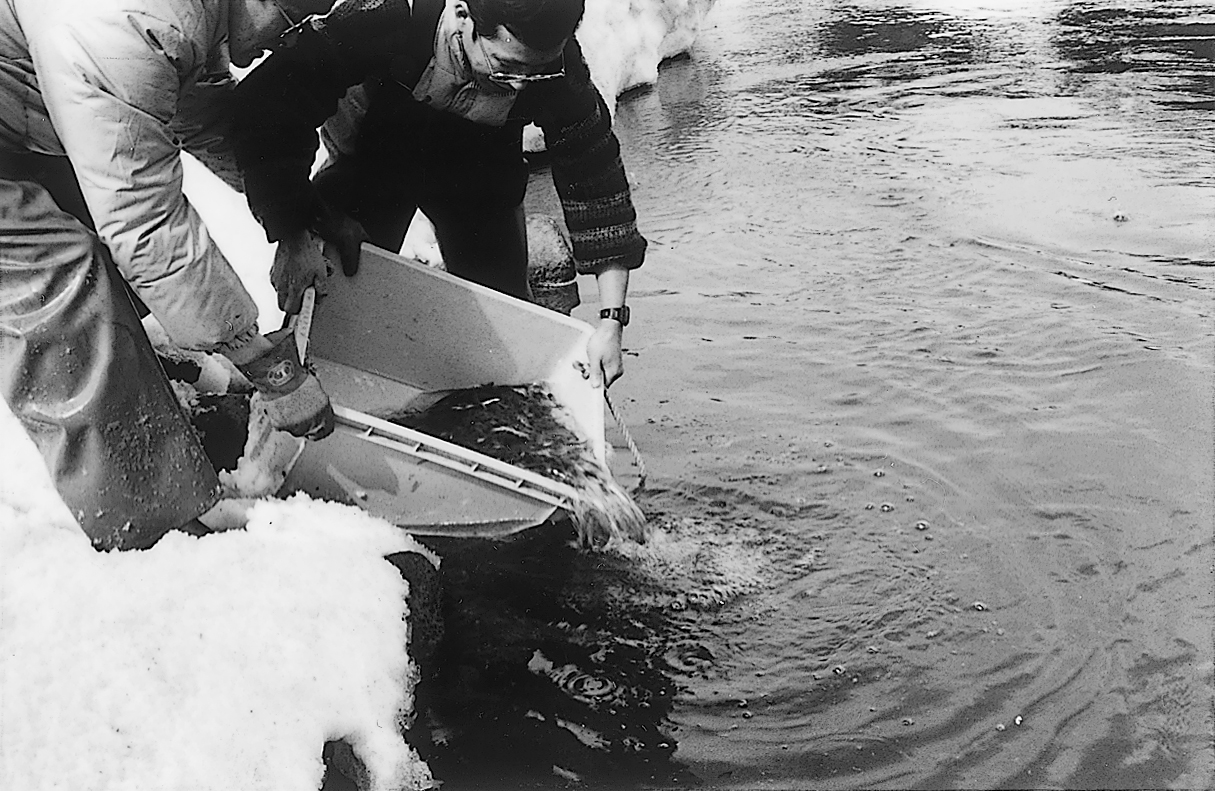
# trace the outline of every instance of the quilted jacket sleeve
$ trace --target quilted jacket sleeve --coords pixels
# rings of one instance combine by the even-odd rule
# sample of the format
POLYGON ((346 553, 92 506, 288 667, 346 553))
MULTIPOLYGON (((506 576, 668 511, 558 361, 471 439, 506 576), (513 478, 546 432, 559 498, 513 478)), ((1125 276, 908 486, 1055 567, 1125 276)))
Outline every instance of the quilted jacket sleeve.
POLYGON ((182 348, 208 350, 246 341, 256 332, 257 308, 240 280, 211 239, 200 218, 183 194, 179 146, 171 127, 180 87, 206 60, 205 36, 195 29, 201 21, 134 11, 124 14, 94 13, 91 5, 82 3, 76 15, 47 15, 26 32, 48 112, 75 171, 99 235, 109 249, 118 268, 174 340, 182 348))
POLYGON ((177 114, 171 126, 184 149, 194 156, 233 190, 243 193, 243 183, 231 144, 231 121, 233 90, 236 83, 226 71, 206 75, 178 98, 177 114))

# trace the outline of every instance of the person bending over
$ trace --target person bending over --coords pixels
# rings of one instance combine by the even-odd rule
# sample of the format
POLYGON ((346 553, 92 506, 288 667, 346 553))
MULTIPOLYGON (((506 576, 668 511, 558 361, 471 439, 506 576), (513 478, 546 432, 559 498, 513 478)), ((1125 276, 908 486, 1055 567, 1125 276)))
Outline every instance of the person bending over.
POLYGON ((398 250, 416 208, 432 221, 448 272, 517 297, 528 298, 526 229, 522 205, 529 175, 521 144, 524 125, 534 121, 543 131, 578 271, 597 277, 602 319, 588 343, 591 381, 608 386, 623 373, 621 346, 629 272, 642 264, 647 243, 638 231, 628 183, 607 107, 592 82, 574 33, 584 11, 581 0, 344 0, 325 15, 297 20, 287 43, 238 84, 234 141, 250 204, 272 241, 281 242, 272 276, 283 309, 297 311, 303 289, 327 276, 318 238, 339 248, 346 275, 357 270, 358 244, 365 239, 385 249, 398 250), (321 125, 331 161, 310 180, 321 125))
POLYGON ((256 306, 182 193, 181 148, 192 150, 234 188, 241 185, 225 136, 231 101, 229 63, 247 67, 289 27, 289 15, 325 11, 330 3, 305 0, 9 0, 0 3, 0 392, 40 450, 59 493, 95 547, 125 549, 149 547, 170 529, 206 530, 197 519, 220 499, 220 482, 180 407, 140 322, 137 304, 150 310, 174 343, 184 349, 223 353, 264 393, 273 424, 302 436, 322 437, 333 428, 333 410, 316 380, 303 369, 286 334, 259 335, 256 306))

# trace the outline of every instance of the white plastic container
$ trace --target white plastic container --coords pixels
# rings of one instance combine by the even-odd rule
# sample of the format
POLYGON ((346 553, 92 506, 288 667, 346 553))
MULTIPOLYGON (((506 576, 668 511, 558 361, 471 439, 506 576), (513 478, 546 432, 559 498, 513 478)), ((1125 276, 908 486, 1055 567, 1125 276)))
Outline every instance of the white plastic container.
POLYGON ((327 439, 308 443, 286 478, 281 494, 302 490, 315 497, 351 503, 420 535, 502 536, 543 523, 571 501, 572 491, 565 485, 419 432, 377 419, 446 391, 488 385, 545 384, 568 413, 576 430, 601 462, 605 462, 603 395, 581 375, 591 328, 585 323, 365 244, 357 276, 329 278, 327 294, 318 302, 312 324, 310 355, 338 416, 338 429, 327 439))

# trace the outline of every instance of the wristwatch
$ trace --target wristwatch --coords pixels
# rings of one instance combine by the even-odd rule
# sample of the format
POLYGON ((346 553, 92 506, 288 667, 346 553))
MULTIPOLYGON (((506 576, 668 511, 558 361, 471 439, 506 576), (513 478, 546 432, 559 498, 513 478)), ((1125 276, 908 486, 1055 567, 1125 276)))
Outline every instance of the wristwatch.
POLYGON ((599 311, 599 315, 600 319, 611 319, 619 322, 622 327, 627 326, 630 320, 630 312, 629 308, 626 304, 625 306, 610 308, 604 308, 599 311))

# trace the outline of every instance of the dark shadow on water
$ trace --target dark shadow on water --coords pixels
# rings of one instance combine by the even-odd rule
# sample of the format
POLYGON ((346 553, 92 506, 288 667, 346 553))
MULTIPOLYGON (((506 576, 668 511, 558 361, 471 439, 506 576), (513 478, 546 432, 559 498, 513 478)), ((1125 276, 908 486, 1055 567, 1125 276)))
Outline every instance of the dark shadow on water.
POLYGON ((920 58, 938 63, 959 64, 973 62, 978 48, 977 31, 964 25, 957 19, 946 14, 901 7, 878 8, 844 5, 837 9, 821 31, 822 53, 831 57, 865 55, 883 53, 913 53, 920 58))
POLYGON ((1187 92, 1206 99, 1215 96, 1215 23, 1189 18, 1198 14, 1194 8, 1169 8, 1167 4, 1132 4, 1128 7, 1112 7, 1086 2, 1068 4, 1058 15, 1052 42, 1061 57, 1071 62, 1071 70, 1078 73, 1160 72, 1173 75, 1184 84, 1187 92))
POLYGON ((661 612, 600 596, 598 582, 623 560, 572 548, 573 529, 565 522, 529 530, 508 541, 426 539, 442 558, 445 638, 429 677, 418 689, 419 726, 430 737, 413 739, 446 789, 567 787, 574 779, 584 788, 681 785, 691 777, 670 758, 676 747, 665 727, 678 686, 664 664, 666 624, 661 612))

